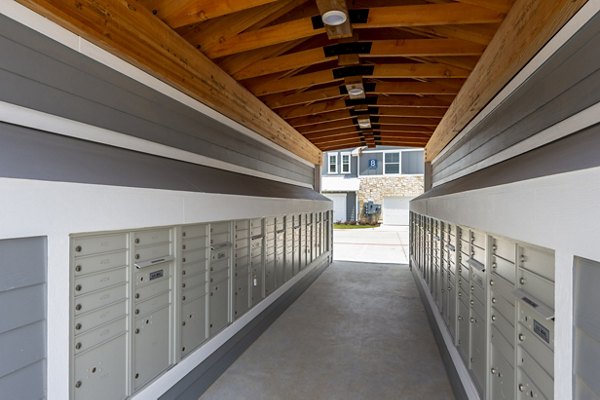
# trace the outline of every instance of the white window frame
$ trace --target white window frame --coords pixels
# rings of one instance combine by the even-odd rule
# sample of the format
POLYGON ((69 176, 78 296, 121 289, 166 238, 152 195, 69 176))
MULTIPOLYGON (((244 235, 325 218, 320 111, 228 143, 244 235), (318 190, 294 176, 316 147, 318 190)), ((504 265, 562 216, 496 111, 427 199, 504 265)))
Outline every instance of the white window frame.
POLYGON ((340 171, 339 164, 339 160, 338 153, 327 153, 327 168, 328 174, 339 174, 339 169, 340 171), (331 157, 335 157, 335 161, 336 171, 334 172, 331 171, 331 157))
POLYGON ((352 158, 351 152, 342 152, 344 153, 340 153, 340 159, 339 166, 340 174, 350 174, 351 172, 351 166, 352 162, 351 161, 351 156, 352 158), (344 157, 348 157, 348 170, 344 170, 344 157))
POLYGON ((383 152, 383 175, 391 175, 398 176, 402 175, 401 164, 402 166, 402 151, 400 150, 389 150, 383 152), (388 173, 386 170, 387 164, 386 159, 386 155, 389 154, 398 154, 398 172, 396 173, 388 173))

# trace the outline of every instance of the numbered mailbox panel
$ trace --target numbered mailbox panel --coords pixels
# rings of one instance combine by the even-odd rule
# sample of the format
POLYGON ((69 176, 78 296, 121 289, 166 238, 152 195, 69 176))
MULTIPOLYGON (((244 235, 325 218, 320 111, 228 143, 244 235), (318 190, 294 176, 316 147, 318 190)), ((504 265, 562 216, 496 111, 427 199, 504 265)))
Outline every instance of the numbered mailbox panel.
POLYGON ((241 220, 72 235, 69 243, 70 251, 70 398, 80 400, 125 400, 140 391, 176 363, 192 353, 229 325, 235 317, 239 317, 291 278, 322 251, 323 243, 330 246, 331 216, 329 212, 315 214, 298 214, 241 220))

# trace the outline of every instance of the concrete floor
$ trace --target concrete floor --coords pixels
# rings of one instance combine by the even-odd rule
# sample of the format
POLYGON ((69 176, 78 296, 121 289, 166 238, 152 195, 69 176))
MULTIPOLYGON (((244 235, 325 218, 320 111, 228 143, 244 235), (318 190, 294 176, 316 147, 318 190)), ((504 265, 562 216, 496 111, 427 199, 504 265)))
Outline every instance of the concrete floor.
POLYGON ((332 400, 373 399, 382 400, 439 399, 448 400, 454 397, 414 282, 408 267, 400 265, 337 262, 333 263, 313 284, 202 396, 200 400, 268 400, 273 399, 332 400))
POLYGON ((409 240, 409 231, 408 226, 389 226, 383 225, 377 228, 357 229, 338 229, 334 230, 334 260, 377 263, 408 264, 409 250, 408 246, 409 240))

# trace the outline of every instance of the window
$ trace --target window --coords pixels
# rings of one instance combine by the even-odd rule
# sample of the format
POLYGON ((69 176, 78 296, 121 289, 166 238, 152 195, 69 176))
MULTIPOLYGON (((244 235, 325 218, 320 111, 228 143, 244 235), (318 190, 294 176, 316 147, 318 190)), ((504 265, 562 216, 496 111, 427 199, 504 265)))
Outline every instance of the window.
POLYGON ((331 153, 333 154, 328 154, 328 173, 331 174, 337 174, 338 172, 338 154, 336 153, 331 153))
POLYGON ((351 154, 349 153, 342 153, 341 156, 341 173, 343 174, 347 174, 351 172, 351 154))
POLYGON ((384 157, 384 174, 400 174, 400 152, 394 152, 392 153, 385 153, 384 157))
POLYGON ((424 151, 402 151, 401 166, 402 174, 424 174, 424 151))

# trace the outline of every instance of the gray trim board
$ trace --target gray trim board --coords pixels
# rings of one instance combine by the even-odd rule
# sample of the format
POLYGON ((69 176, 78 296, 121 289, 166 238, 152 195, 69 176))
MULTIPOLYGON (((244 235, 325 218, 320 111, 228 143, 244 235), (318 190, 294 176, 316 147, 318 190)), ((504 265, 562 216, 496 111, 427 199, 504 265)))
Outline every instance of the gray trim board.
POLYGON ((158 400, 197 400, 218 378, 272 323, 309 287, 330 264, 330 255, 326 253, 314 262, 322 264, 304 277, 224 344, 162 396, 158 400))
POLYGON ((597 50, 600 45, 600 15, 596 15, 527 80, 495 109, 454 145, 433 164, 433 179, 434 183, 476 164, 538 133, 595 104, 600 102, 600 54, 597 50))
POLYGON ((440 330, 436 322, 430 305, 425 295, 417 270, 411 266, 410 268, 422 301, 427 317, 429 323, 432 329, 432 332, 437 345, 453 391, 454 395, 457 400, 469 400, 462 382, 442 337, 440 330))
POLYGON ((0 122, 0 176, 4 177, 134 187, 223 194, 279 198, 302 199, 329 201, 312 189, 184 162, 44 132, 0 122))
POLYGON ((39 33, 0 14, 0 51, 11 56, 0 58, 0 100, 39 111, 181 149, 248 168, 308 184, 314 183, 313 168, 223 124, 106 66, 60 44, 39 33))

